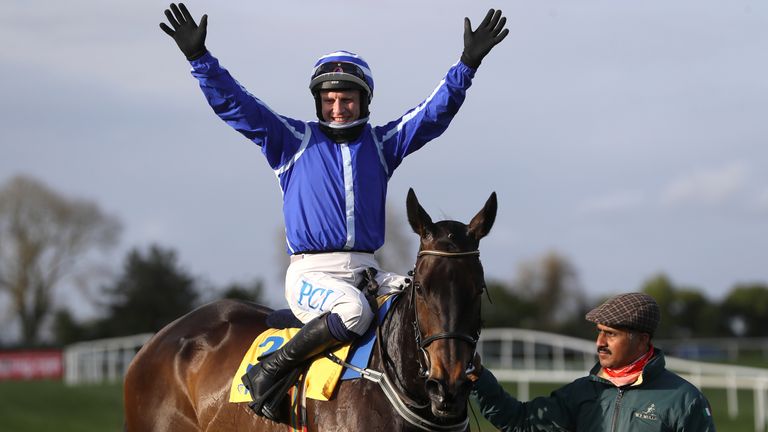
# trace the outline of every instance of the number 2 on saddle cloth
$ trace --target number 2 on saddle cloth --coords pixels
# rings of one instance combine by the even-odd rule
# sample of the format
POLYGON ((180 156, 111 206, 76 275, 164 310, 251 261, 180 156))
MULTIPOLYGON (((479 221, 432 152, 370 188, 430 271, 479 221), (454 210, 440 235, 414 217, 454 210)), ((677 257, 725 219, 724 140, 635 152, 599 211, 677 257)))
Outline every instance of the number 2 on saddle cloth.
MULTIPOLYGON (((251 402, 251 396, 240 380, 241 376, 257 363, 259 359, 277 350, 300 330, 301 322, 287 309, 274 311, 267 321, 271 327, 256 338, 246 353, 235 374, 231 384, 229 401, 234 403, 251 402)), ((336 386, 340 380, 355 379, 360 377, 360 373, 343 367, 322 354, 310 363, 308 368, 298 368, 275 385, 279 387, 273 394, 282 396, 296 383, 302 373, 307 370, 304 380, 305 396, 311 399, 326 401, 330 399, 336 386)), ((353 342, 342 346, 332 352, 338 358, 360 368, 367 367, 375 341, 375 325, 372 325, 365 334, 353 342)), ((377 315, 377 322, 381 323, 395 296, 389 295, 376 298, 375 294, 378 289, 378 285, 375 280, 375 269, 368 269, 359 289, 365 291, 372 309, 377 315)))

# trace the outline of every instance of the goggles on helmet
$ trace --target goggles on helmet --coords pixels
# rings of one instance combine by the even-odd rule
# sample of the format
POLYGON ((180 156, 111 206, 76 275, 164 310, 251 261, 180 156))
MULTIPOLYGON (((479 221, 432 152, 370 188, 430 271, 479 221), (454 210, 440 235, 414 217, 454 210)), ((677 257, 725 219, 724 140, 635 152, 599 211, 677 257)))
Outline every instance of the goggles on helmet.
POLYGON ((362 68, 352 63, 344 62, 329 62, 318 65, 314 70, 310 84, 310 88, 313 92, 324 89, 337 89, 354 88, 358 87, 365 91, 369 101, 372 97, 372 89, 368 83, 367 78, 362 68), (357 86, 350 86, 349 83, 355 84, 357 86))

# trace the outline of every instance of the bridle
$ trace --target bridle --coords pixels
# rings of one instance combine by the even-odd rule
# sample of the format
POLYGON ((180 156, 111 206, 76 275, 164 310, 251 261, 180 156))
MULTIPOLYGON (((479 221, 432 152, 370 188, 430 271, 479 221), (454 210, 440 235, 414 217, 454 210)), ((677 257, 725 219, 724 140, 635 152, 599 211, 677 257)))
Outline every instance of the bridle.
MULTIPOLYGON (((386 348, 382 346, 384 338, 381 325, 376 328, 376 345, 384 363, 381 372, 365 368, 360 368, 347 363, 332 354, 326 354, 332 361, 360 373, 361 377, 379 385, 397 413, 410 424, 421 430, 433 432, 461 432, 466 430, 469 424, 469 418, 465 417, 462 421, 450 424, 437 424, 414 411, 414 409, 423 409, 429 407, 429 402, 422 404, 409 397, 400 382, 391 378, 386 366, 386 348)), ((435 340, 444 339, 458 339, 471 344, 474 351, 479 337, 479 331, 474 337, 460 332, 445 331, 423 338, 421 332, 415 307, 416 277, 415 279, 415 269, 408 274, 412 276, 411 283, 411 305, 414 315, 413 325, 415 330, 416 342, 428 365, 429 359, 426 347, 435 340)), ((460 258, 480 255, 478 250, 462 252, 450 252, 434 250, 423 250, 418 253, 417 262, 422 257, 428 255, 449 258, 460 258)), ((428 376, 428 370, 419 358, 419 375, 423 378, 428 376)), ((387 316, 394 311, 395 307, 390 307, 387 316)), ((398 296, 397 301, 402 297, 398 296)))
MULTIPOLYGON (((422 334, 415 303, 416 291, 419 283, 416 278, 415 269, 410 273, 413 277, 412 283, 411 302, 411 307, 414 313, 414 319, 413 324, 416 342, 421 354, 417 359, 419 366, 419 376, 423 378, 429 378, 430 358, 426 349, 432 342, 442 339, 457 339, 469 343, 475 350, 479 337, 479 331, 474 335, 470 335, 462 332, 448 331, 441 332, 425 337, 422 334)), ((445 258, 450 258, 479 257, 479 250, 466 251, 460 252, 453 252, 434 250, 420 250, 417 256, 416 267, 418 267, 418 261, 424 256, 435 256, 445 258)), ((468 367, 471 367, 471 361, 468 367)))

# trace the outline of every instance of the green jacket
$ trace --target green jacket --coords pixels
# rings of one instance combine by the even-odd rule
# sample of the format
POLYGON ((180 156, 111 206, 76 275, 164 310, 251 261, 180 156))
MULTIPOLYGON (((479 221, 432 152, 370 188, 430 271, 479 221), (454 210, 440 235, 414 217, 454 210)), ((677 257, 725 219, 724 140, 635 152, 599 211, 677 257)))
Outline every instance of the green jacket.
POLYGON ((711 432, 715 430, 708 401, 697 388, 679 376, 665 369, 664 353, 657 349, 657 353, 644 368, 641 383, 617 388, 610 382, 597 376, 600 369, 599 363, 591 370, 590 375, 579 379, 556 390, 548 397, 539 397, 524 403, 517 400, 504 391, 491 372, 485 369, 475 384, 473 394, 478 400, 482 413, 490 422, 503 431, 538 431, 623 432, 668 431, 711 432))

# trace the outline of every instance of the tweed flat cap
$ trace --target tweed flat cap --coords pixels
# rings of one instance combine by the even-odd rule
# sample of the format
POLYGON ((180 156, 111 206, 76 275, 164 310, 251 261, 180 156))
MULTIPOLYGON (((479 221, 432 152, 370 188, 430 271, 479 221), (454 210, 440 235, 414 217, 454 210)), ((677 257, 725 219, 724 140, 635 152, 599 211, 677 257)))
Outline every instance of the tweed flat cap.
POLYGON ((625 293, 611 298, 585 315, 586 320, 611 327, 619 327, 632 329, 653 335, 657 327, 660 320, 660 310, 658 305, 654 298, 649 295, 642 293, 625 293))

